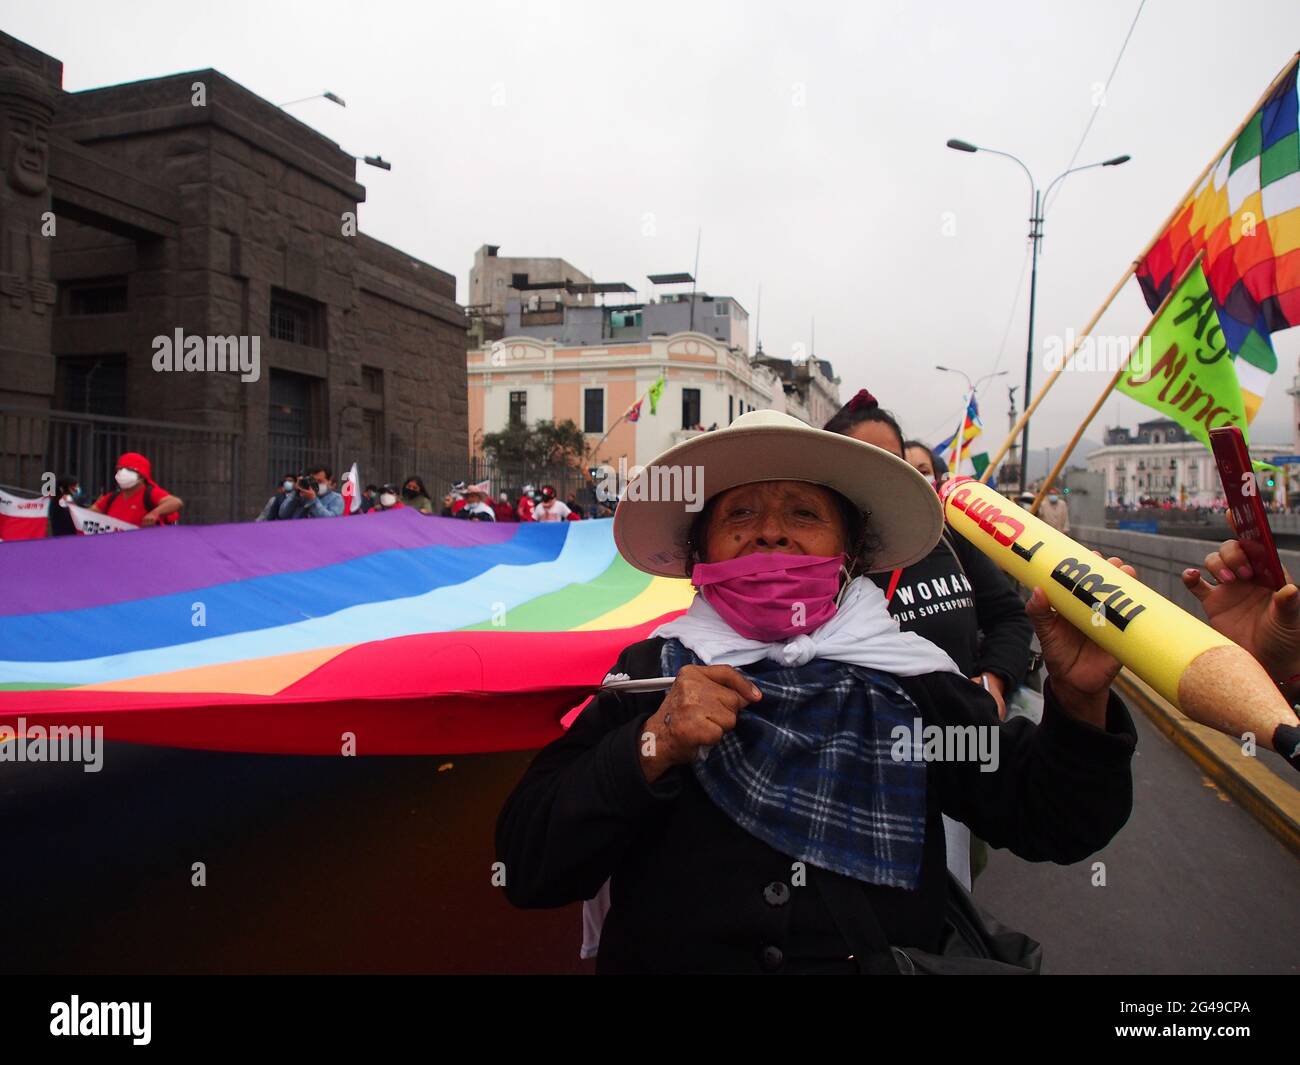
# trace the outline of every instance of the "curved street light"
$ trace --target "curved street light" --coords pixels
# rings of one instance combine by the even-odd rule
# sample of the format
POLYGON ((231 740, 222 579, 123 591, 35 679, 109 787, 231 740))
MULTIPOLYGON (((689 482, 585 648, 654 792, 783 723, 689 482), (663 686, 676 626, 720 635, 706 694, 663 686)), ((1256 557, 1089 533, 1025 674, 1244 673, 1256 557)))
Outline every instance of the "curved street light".
MULTIPOLYGON (((976 395, 980 386, 987 380, 1007 374, 1005 370, 992 372, 983 376, 977 381, 972 383, 971 378, 963 370, 936 365, 935 369, 945 372, 958 374, 964 378, 968 387, 968 393, 967 406, 971 399, 976 395)), ((960 457, 960 444, 956 452, 960 457)), ((964 407, 963 416, 963 427, 964 425, 965 411, 964 407)), ((960 458, 958 458, 958 468, 960 464, 960 458)), ((956 475, 955 469, 952 475, 956 475)))
MULTIPOLYGON (((1037 264, 1042 235, 1043 214, 1041 209, 1047 197, 1041 193, 1028 167, 1016 156, 1009 153, 976 145, 957 138, 951 138, 946 143, 950 149, 967 153, 983 152, 1008 158, 1020 166, 1029 181, 1031 194, 1030 237, 1032 248, 1032 262, 1024 398, 1027 406, 1031 399, 1037 264)), ((1130 160, 1130 155, 1124 154, 1110 159, 1068 169, 1052 180, 1047 187, 1047 194, 1069 174, 1097 167, 1119 166, 1130 160)), ((1029 419, 1024 422, 1021 439, 1020 492, 1026 489, 1029 452, 1029 419)))
POLYGON ((327 91, 306 97, 293 100, 277 105, 282 108, 317 99, 325 99, 341 107, 347 108, 346 102, 336 94, 332 92, 327 91))

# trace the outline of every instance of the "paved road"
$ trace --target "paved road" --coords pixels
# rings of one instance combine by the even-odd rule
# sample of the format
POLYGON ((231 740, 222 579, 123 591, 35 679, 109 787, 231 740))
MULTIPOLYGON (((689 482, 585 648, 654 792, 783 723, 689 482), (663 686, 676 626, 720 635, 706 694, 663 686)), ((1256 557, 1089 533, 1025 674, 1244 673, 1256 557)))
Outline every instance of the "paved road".
MULTIPOLYGON (((84 774, 78 766, 0 764, 4 818, 0 833, 0 904, 6 917, 0 959, 2 972, 588 972, 592 966, 578 960, 579 908, 524 912, 511 908, 490 881, 494 815, 528 762, 530 754, 358 759, 292 758, 178 751, 111 745, 101 774, 84 774), (206 863, 207 887, 191 887, 191 863, 206 863)), ((1107 887, 1091 887, 1089 866, 1038 866, 995 852, 976 894, 998 917, 1042 940, 1051 972, 1294 972, 1300 970, 1300 864, 1246 814, 1203 779, 1189 760, 1139 718, 1142 735, 1136 765, 1136 810, 1127 828, 1105 853, 1107 887)))
POLYGON ((992 851, 988 868, 976 883, 976 899, 1004 922, 1037 938, 1043 945, 1046 973, 1300 973, 1300 861, 1197 769, 1194 763, 1135 711, 1139 740, 1134 766, 1134 809, 1129 823, 1109 847, 1088 862, 1068 867, 1027 863, 1006 852, 992 851), (1092 862, 1105 862, 1106 887, 1092 887, 1092 862))

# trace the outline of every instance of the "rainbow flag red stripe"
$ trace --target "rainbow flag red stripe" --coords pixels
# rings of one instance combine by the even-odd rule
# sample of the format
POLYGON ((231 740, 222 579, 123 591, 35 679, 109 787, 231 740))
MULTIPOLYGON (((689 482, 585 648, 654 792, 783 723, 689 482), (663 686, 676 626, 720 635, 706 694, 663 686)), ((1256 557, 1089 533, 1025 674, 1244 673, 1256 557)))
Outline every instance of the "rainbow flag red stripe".
POLYGON ((0 555, 7 577, 0 615, 0 723, 104 725, 106 739, 225 750, 339 754, 345 732, 355 737, 356 753, 446 753, 516 749, 539 746, 560 733, 559 719, 599 683, 622 649, 689 605, 688 582, 651 577, 629 567, 614 550, 610 521, 498 524, 423 517, 405 509, 345 520, 178 527, 87 538, 66 538, 4 544, 0 555))

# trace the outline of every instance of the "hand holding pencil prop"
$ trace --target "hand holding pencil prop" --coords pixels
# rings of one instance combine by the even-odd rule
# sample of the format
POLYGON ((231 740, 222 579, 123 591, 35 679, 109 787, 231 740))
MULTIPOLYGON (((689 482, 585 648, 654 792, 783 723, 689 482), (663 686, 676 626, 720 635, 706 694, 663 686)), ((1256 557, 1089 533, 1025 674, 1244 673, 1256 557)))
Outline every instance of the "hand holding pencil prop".
POLYGON ((1300 737, 1295 713, 1260 664, 1247 651, 1140 582, 1018 506, 988 486, 970 478, 956 478, 945 483, 939 492, 948 524, 1015 579, 1030 588, 1039 587, 1059 613, 1191 719, 1238 739, 1251 732, 1259 744, 1289 756, 1300 737))

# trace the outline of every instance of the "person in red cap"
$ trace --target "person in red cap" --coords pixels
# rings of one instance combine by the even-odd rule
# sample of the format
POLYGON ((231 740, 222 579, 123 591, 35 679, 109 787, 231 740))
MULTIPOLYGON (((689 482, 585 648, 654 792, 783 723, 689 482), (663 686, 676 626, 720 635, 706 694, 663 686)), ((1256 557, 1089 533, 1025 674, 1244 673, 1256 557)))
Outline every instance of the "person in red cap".
POLYGON ((562 501, 558 499, 555 488, 548 484, 541 487, 541 502, 536 504, 533 512, 535 521, 544 522, 564 521, 569 519, 571 512, 570 508, 562 501))
POLYGON ((184 504, 182 500, 163 489, 152 480, 150 460, 138 453, 124 453, 117 460, 115 478, 117 489, 96 499, 91 509, 140 527, 174 524, 184 504))

